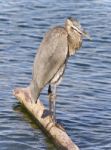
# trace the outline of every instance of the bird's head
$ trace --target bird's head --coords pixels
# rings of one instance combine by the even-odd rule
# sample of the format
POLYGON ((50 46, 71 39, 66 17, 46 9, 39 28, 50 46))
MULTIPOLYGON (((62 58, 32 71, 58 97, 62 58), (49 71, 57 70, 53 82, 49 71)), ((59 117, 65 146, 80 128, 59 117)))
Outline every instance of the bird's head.
POLYGON ((85 37, 91 40, 91 38, 88 33, 85 32, 81 25, 77 20, 72 18, 73 17, 69 17, 69 19, 68 17, 65 23, 65 27, 68 33, 68 34, 73 36, 75 33, 79 35, 78 36, 82 37, 81 38, 85 37))

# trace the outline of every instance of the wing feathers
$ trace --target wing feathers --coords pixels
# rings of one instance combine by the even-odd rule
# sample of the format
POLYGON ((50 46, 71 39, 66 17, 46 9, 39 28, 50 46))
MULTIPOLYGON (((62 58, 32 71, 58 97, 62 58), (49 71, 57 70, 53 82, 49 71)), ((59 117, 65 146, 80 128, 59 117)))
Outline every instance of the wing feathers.
POLYGON ((33 70, 33 78, 36 82, 38 86, 38 87, 42 88, 52 79, 59 69, 65 62, 67 57, 68 50, 67 37, 67 33, 64 28, 60 27, 56 27, 56 28, 51 29, 46 35, 43 40, 38 50, 37 54, 35 58, 33 70))

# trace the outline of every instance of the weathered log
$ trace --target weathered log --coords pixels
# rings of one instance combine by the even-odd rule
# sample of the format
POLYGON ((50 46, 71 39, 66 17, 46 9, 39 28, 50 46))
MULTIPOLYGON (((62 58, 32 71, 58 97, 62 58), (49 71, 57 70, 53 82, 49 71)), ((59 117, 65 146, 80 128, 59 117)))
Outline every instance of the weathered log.
POLYGON ((31 103, 30 98, 30 92, 29 88, 18 88, 13 91, 13 95, 20 101, 29 112, 30 113, 32 114, 43 131, 50 137, 51 137, 52 140, 56 147, 60 150, 79 150, 79 149, 76 145, 76 143, 75 145, 67 134, 65 130, 66 129, 63 129, 60 125, 58 126, 54 125, 50 116, 49 111, 45 109, 44 105, 41 103, 39 99, 38 98, 37 104, 31 103))

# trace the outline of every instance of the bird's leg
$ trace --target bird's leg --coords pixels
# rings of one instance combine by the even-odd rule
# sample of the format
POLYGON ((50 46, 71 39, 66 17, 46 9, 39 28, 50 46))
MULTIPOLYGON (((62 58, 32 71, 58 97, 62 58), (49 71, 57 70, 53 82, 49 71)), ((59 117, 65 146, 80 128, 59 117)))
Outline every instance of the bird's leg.
POLYGON ((55 125, 56 123, 56 85, 54 85, 53 92, 53 119, 55 125))
POLYGON ((52 99, 51 101, 52 93, 51 86, 50 84, 48 90, 49 102, 49 110, 51 117, 52 115, 52 99))
POLYGON ((50 84, 48 89, 49 101, 49 110, 51 117, 51 123, 53 120, 53 124, 59 128, 64 131, 64 129, 61 125, 57 123, 56 116, 56 85, 54 85, 53 89, 53 93, 51 87, 51 86, 50 84))
POLYGON ((49 101, 49 111, 51 115, 51 118, 55 125, 56 121, 56 113, 55 109, 56 99, 56 86, 54 86, 54 89, 52 93, 51 86, 50 84, 48 89, 49 101))

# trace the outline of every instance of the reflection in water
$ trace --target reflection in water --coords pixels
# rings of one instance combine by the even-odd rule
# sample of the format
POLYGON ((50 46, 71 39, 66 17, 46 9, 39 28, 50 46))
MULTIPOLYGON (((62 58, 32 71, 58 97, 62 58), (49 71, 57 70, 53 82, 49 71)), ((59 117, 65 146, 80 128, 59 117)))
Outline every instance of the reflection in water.
MULTIPOLYGON (((31 125, 31 129, 32 128, 38 131, 38 129, 40 133, 38 134, 42 134, 42 137, 44 135, 45 136, 43 132, 39 129, 39 126, 37 126, 37 123, 34 117, 26 110, 24 106, 23 106, 19 103, 17 103, 13 105, 13 110, 16 112, 21 114, 22 113, 23 114, 23 118, 26 122, 27 123, 31 125)), ((56 150, 56 148, 54 148, 54 146, 51 141, 51 139, 47 138, 45 138, 43 139, 46 145, 45 147, 42 147, 48 150, 52 150, 52 149, 56 150)), ((30 148, 32 147, 27 147, 30 148)))
MULTIPOLYGON (((23 0, 21 1, 5 0, 0 2, 0 36, 1 34, 0 42, 0 102, 0 144, 1 150, 7 149, 16 150, 24 149, 27 150, 51 150, 55 148, 43 133, 42 133, 22 107, 18 104, 16 100, 12 95, 12 90, 16 87, 26 87, 30 82, 31 78, 32 66, 36 50, 40 43, 45 32, 50 28, 61 23, 63 25, 65 19, 69 16, 73 16, 79 20, 86 31, 88 31, 93 39, 91 42, 84 40, 82 48, 76 55, 71 57, 68 63, 64 78, 61 84, 58 88, 57 111, 57 118, 64 126, 71 137, 82 150, 111 150, 111 104, 110 100, 111 96, 111 54, 110 50, 111 48, 110 44, 111 38, 111 4, 109 0, 100 0, 102 1, 94 0, 92 1, 84 0, 84 3, 80 1, 75 2, 71 0, 69 1, 53 1, 46 0, 46 2, 33 0, 29 2, 23 0)), ((47 86, 41 94, 41 101, 48 107, 47 86)))

